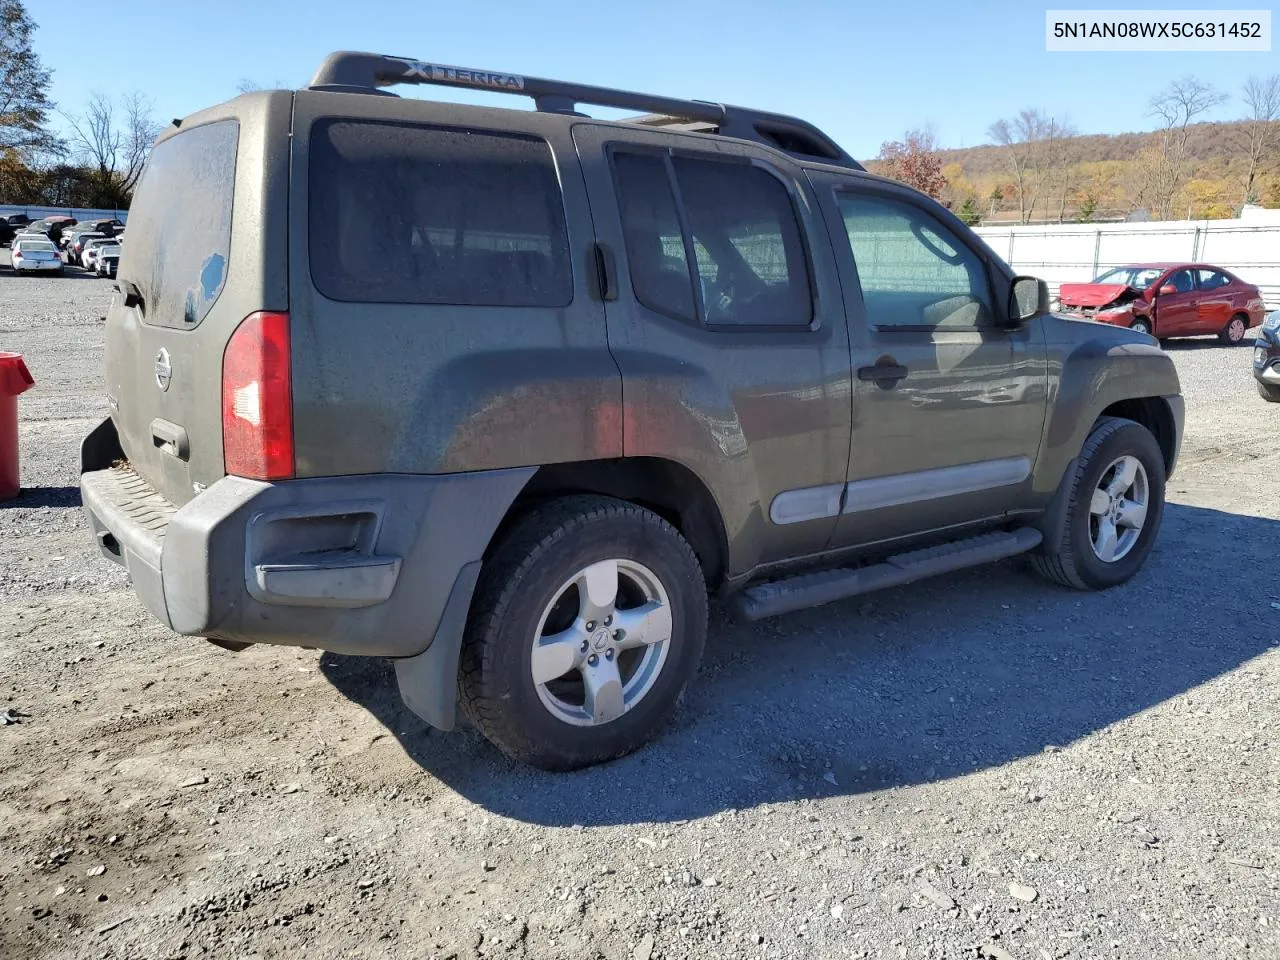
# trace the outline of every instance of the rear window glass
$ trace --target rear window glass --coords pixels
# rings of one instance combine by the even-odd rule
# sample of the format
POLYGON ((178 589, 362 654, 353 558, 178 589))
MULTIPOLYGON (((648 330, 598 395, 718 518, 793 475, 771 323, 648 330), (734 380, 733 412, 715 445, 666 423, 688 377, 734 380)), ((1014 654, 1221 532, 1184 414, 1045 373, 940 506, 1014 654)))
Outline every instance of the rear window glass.
POLYGON ((128 252, 122 257, 120 276, 137 284, 144 298, 146 323, 175 327, 193 327, 203 319, 225 286, 228 271, 239 124, 234 121, 220 121, 186 130, 162 142, 153 150, 130 210, 128 252))
POLYGON ((385 123, 334 120, 317 123, 311 137, 309 250, 313 281, 324 296, 341 301, 535 307, 563 307, 572 300, 572 280, 561 193, 549 144, 536 138, 385 123))

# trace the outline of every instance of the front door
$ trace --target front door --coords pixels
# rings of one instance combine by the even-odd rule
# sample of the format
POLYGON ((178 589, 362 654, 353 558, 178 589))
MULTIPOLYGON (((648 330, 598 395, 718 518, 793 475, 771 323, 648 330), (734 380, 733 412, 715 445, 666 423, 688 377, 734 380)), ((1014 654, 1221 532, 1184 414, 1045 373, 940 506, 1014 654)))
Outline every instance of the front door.
POLYGON ((851 411, 848 340, 838 278, 822 220, 799 171, 779 154, 743 143, 586 123, 573 127, 600 249, 610 346, 623 378, 624 455, 676 461, 699 477, 717 499, 729 548, 728 574, 742 575, 758 565, 824 551, 833 533, 848 460, 851 411))
POLYGON ((1181 269, 1173 272, 1162 280, 1156 292, 1155 313, 1156 334, 1160 337, 1166 337, 1196 335, 1199 331, 1198 313, 1199 297, 1192 271, 1188 269, 1181 269), (1161 292, 1171 286, 1173 291, 1167 293, 1161 292))
POLYGON ((838 254, 844 257, 855 385, 855 413, 845 503, 835 539, 839 545, 864 545, 998 518, 1017 508, 1027 489, 1040 443, 1046 410, 1047 372, 1043 330, 1038 319, 1011 329, 1003 322, 1008 283, 994 272, 986 251, 943 221, 912 192, 855 179, 824 175, 816 180, 838 254), (998 277, 1004 284, 998 297, 992 283, 998 277))

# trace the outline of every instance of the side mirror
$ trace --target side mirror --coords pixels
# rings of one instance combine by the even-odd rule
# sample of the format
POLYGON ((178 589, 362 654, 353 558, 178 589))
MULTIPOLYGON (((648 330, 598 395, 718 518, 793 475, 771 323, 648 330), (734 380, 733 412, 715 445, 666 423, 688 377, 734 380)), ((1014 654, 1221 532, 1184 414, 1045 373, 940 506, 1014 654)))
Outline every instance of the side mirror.
POLYGON ((1158 289, 1157 294, 1160 296, 1168 296, 1176 294, 1178 292, 1176 287, 1170 284, 1166 284, 1158 289))
POLYGON ((1007 315, 1011 323, 1020 323, 1039 315, 1050 311, 1050 298, 1048 286, 1043 280, 1028 276, 1016 276, 1011 284, 1007 315))

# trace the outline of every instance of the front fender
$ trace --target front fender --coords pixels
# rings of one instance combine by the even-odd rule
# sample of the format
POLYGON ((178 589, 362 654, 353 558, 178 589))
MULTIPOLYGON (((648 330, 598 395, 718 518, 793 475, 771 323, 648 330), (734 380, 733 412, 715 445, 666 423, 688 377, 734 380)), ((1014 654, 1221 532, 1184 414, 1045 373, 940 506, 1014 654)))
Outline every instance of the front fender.
MULTIPOLYGON (((1167 398, 1180 397, 1180 385, 1174 364, 1154 339, 1146 335, 1093 322, 1053 317, 1047 328, 1050 407, 1032 487, 1037 498, 1052 498, 1070 462, 1077 456, 1096 421, 1107 408, 1120 401, 1142 398, 1159 398, 1167 404, 1167 398)), ((1180 428, 1180 410, 1171 410, 1180 428)))

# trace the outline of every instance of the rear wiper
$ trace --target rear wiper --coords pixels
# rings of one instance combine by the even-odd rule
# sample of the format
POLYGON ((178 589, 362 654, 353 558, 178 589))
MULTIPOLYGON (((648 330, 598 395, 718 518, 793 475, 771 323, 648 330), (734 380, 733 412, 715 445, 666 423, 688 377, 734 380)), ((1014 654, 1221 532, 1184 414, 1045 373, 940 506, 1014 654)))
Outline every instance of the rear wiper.
POLYGON ((145 302, 141 292, 135 283, 126 279, 118 279, 114 285, 116 290, 124 295, 123 303, 126 308, 139 308, 145 315, 145 302))

